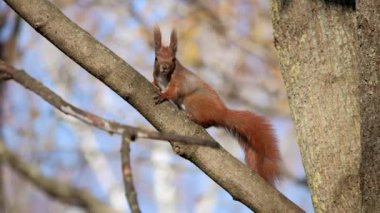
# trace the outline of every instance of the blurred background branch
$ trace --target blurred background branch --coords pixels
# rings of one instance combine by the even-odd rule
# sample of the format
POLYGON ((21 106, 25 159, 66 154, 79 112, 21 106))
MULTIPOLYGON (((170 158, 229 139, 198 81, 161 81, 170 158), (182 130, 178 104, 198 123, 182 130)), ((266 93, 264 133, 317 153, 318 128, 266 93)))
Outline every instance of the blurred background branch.
MULTIPOLYGON (((3 32, 7 22, 13 22, 10 32, 8 36, 2 40, 0 40, 0 59, 8 62, 13 63, 18 55, 16 45, 18 41, 20 29, 21 22, 21 18, 17 15, 11 14, 9 8, 5 9, 1 8, 0 11, 0 31, 3 32)), ((0 74, 0 143, 2 143, 3 136, 4 114, 3 109, 4 103, 4 98, 6 90, 6 84, 3 82, 7 80, 9 76, 0 74)), ((3 177, 4 179, 3 170, 2 156, 0 153, 0 212, 4 212, 8 210, 7 209, 5 198, 4 184, 3 177)))
POLYGON ((57 181, 53 178, 46 177, 39 173, 38 169, 31 166, 21 160, 14 154, 10 150, 6 148, 3 141, 0 141, 0 151, 2 155, 4 160, 11 166, 11 168, 21 175, 39 189, 44 191, 47 194, 64 203, 78 206, 85 209, 89 212, 117 212, 108 206, 86 191, 72 186, 72 185, 57 181))

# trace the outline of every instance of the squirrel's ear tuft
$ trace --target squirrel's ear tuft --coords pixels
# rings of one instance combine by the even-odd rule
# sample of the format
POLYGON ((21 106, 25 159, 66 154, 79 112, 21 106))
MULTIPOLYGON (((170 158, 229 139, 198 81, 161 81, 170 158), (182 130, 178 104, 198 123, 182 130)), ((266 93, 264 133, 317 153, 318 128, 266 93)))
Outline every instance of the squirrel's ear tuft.
POLYGON ((170 47, 175 55, 176 52, 177 50, 177 34, 175 29, 173 29, 171 33, 170 40, 170 47))
POLYGON ((155 51, 158 51, 160 49, 161 45, 161 32, 159 26, 156 25, 154 28, 154 43, 155 51))

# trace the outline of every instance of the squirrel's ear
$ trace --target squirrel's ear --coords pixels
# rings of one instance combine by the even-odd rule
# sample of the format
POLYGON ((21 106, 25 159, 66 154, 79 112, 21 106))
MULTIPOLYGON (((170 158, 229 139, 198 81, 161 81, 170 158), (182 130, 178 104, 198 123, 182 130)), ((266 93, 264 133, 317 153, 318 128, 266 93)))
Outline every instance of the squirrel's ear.
POLYGON ((158 51, 161 46, 161 35, 160 28, 157 26, 155 26, 154 29, 154 41, 155 51, 158 51))
POLYGON ((175 55, 176 52, 177 50, 177 36, 176 31, 174 28, 171 33, 170 40, 170 47, 175 55))

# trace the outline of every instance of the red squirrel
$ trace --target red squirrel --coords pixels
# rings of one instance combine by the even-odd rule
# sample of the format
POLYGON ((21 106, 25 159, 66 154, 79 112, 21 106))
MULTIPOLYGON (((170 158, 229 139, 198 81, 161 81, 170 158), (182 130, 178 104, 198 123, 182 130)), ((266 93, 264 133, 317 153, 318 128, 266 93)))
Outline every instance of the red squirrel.
POLYGON ((163 46, 161 43, 161 33, 159 28, 155 26, 154 33, 155 60, 154 64, 153 83, 160 90, 159 94, 155 98, 155 103, 158 104, 166 100, 171 100, 178 106, 184 110, 189 118, 196 123, 206 128, 211 126, 222 127, 224 128, 237 138, 245 154, 245 160, 249 167, 256 172, 272 186, 279 173, 279 160, 280 158, 276 139, 272 127, 264 117, 255 114, 247 111, 239 111, 228 109, 224 104, 219 96, 209 85, 183 66, 176 57, 177 47, 177 36, 174 29, 171 33, 169 46, 163 46))

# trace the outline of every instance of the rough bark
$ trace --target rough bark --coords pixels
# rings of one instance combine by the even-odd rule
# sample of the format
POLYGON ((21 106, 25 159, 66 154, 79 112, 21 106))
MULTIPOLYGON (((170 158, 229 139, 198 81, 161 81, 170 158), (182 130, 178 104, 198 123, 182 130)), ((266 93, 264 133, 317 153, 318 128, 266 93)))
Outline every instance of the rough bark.
POLYGON ((312 199, 316 212, 372 212, 379 209, 379 167, 380 163, 379 142, 379 49, 379 1, 357 1, 355 5, 341 5, 342 1, 314 1, 272 0, 272 18, 274 26, 275 45, 278 52, 282 73, 285 83, 293 119, 296 126, 297 138, 312 195, 312 199))
MULTIPOLYGON (((34 28, 67 55, 93 75, 104 83, 132 105, 154 126, 161 131, 185 135, 195 135, 205 138, 210 139, 205 130, 190 121, 173 105, 167 102, 156 106, 153 100, 155 93, 153 86, 146 79, 114 53, 98 42, 89 34, 72 22, 48 1, 44 0, 31 0, 27 1, 5 0, 9 5, 34 28)), ((260 212, 297 212, 301 211, 298 207, 288 200, 280 193, 268 185, 257 174, 253 173, 239 161, 223 149, 202 146, 188 145, 181 143, 174 143, 174 149, 176 153, 191 161, 231 194, 233 198, 241 202, 251 209, 260 212)))
POLYGON ((361 128, 360 132, 361 140, 361 158, 360 167, 362 207, 362 212, 374 212, 379 211, 380 207, 380 118, 380 1, 376 0, 370 1, 358 1, 357 28, 358 49, 359 73, 359 95, 358 93, 361 122, 361 128))
MULTIPOLYGON (((3 163, 3 157, 0 153, 0 212, 5 212, 6 206, 5 208, 6 204, 4 193, 5 194, 4 188, 3 163)), ((3 138, 3 134, 2 132, 4 116, 3 115, 3 108, 5 88, 4 82, 0 79, 0 140, 4 139, 3 138)))

